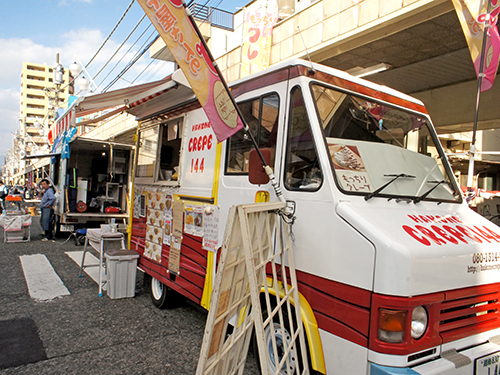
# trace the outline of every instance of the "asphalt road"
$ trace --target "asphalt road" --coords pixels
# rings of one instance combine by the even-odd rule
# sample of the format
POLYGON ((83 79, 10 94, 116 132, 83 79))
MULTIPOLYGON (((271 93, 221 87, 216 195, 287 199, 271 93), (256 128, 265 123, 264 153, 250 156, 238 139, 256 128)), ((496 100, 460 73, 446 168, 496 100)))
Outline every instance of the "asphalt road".
MULTIPOLYGON (((134 298, 112 300, 106 296, 98 297, 98 286, 88 275, 78 278, 79 266, 64 252, 82 250, 83 246, 76 246, 73 240, 63 243, 65 239, 58 239, 54 242, 42 242, 39 217, 34 217, 31 233, 31 242, 0 244, 0 322, 8 326, 14 321, 33 321, 47 358, 34 363, 11 367, 0 368, 0 374, 161 374, 195 374, 207 313, 202 309, 189 303, 170 310, 159 310, 152 305, 149 292, 143 285, 142 272, 137 272, 137 290, 134 298), (44 302, 38 302, 30 296, 19 256, 44 254, 70 294, 44 302)), ((249 353, 244 374, 259 374, 255 358, 249 353)), ((1 341, 2 335, 0 330, 0 351, 11 350, 16 355, 16 347, 7 340, 1 341)), ((0 235, 3 242, 3 230, 0 228, 0 235)), ((26 353, 18 351, 19 356, 26 353)))

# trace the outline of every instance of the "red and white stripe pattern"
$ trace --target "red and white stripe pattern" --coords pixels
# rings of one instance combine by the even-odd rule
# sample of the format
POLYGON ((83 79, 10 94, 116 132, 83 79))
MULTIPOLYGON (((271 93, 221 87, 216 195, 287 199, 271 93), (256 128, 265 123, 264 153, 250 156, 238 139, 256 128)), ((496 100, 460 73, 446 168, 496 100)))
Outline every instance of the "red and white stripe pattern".
POLYGON ((69 129, 73 121, 74 112, 75 111, 71 110, 63 117, 57 120, 51 127, 48 134, 48 140, 50 144, 53 144, 55 140, 58 136, 64 132, 69 129))
POLYGON ((157 97, 170 90, 170 88, 168 88, 151 95, 148 96, 129 104, 128 106, 129 108, 133 108, 138 106, 148 101, 157 97))

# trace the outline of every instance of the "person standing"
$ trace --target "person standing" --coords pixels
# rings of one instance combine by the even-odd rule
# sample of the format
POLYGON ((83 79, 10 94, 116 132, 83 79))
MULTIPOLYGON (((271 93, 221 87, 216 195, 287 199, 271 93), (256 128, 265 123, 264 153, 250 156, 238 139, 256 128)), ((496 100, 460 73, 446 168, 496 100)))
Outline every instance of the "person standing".
POLYGON ((0 180, 0 215, 5 210, 5 206, 4 201, 8 194, 8 192, 7 188, 4 184, 2 180, 0 180))
POLYGON ((40 184, 44 191, 42 199, 40 204, 42 223, 42 227, 44 231, 44 237, 41 241, 53 241, 53 236, 52 219, 54 212, 54 206, 56 199, 55 194, 55 190, 48 179, 43 179, 40 184))

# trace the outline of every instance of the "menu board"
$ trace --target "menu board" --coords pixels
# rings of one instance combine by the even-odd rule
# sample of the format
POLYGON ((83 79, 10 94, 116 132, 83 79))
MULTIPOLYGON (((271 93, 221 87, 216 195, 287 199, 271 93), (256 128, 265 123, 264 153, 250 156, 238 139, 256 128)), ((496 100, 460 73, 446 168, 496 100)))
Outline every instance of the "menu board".
POLYGON ((204 211, 203 224, 203 237, 202 248, 209 251, 216 251, 218 247, 219 223, 219 216, 220 210, 218 206, 207 206, 204 211))
POLYGON ((203 222, 204 206, 187 204, 185 206, 185 214, 184 231, 185 233, 194 235, 199 237, 203 237, 203 222))
POLYGON ((146 230, 146 242, 144 256, 161 263, 161 255, 164 236, 163 232, 165 223, 164 215, 165 201, 165 194, 157 192, 148 192, 147 195, 147 214, 146 219, 147 223, 146 230))
POLYGON ((372 186, 363 161, 358 150, 357 146, 350 146, 338 144, 328 144, 330 154, 338 179, 338 181, 342 188, 347 191, 360 192, 372 192, 372 186))
POLYGON ((173 198, 171 194, 167 194, 166 197, 164 213, 164 231, 163 244, 170 246, 171 242, 172 230, 173 205, 173 198))

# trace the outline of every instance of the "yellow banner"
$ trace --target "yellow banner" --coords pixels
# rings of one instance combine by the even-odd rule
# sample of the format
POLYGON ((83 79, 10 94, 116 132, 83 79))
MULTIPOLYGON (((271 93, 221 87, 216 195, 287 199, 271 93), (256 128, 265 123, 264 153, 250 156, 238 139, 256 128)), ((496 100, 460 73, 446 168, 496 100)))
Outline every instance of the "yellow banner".
POLYGON ((252 14, 248 13, 246 19, 246 30, 244 39, 242 61, 241 72, 240 76, 244 77, 257 72, 267 69, 270 64, 270 57, 272 38, 272 29, 277 18, 277 14, 269 14, 271 13, 261 14, 260 11, 252 14))

